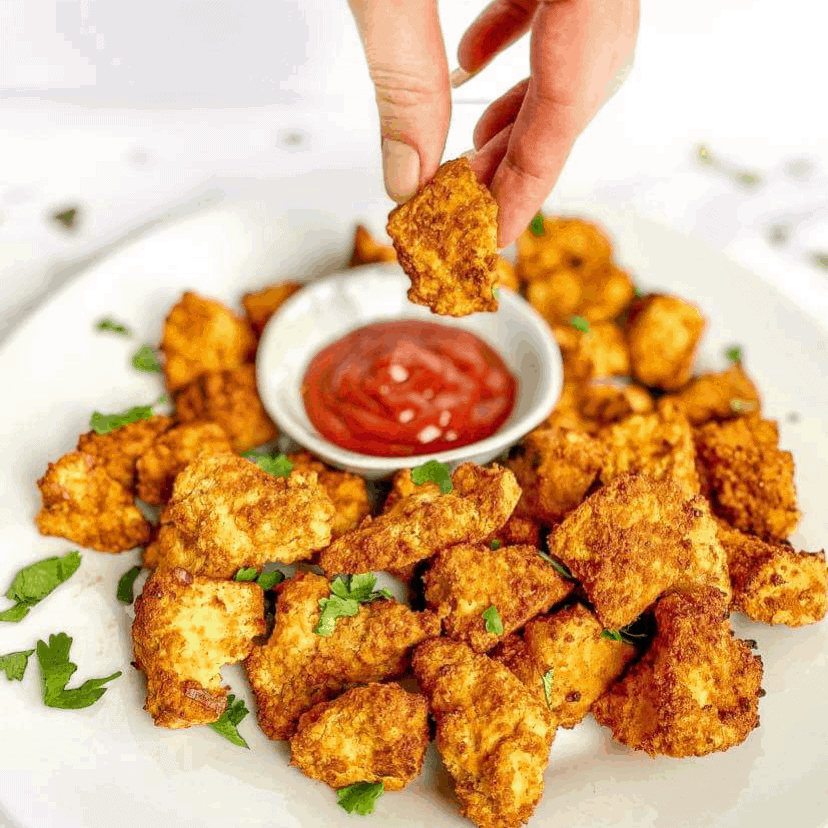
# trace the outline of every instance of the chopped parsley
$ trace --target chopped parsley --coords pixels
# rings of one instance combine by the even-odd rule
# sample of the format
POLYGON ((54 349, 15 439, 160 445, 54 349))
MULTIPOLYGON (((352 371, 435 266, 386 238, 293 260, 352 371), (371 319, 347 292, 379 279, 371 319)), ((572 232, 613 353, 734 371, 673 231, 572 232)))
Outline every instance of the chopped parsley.
POLYGON ((533 235, 538 237, 543 235, 544 231, 544 218, 542 213, 538 212, 533 218, 529 226, 530 230, 533 235))
POLYGON ((360 604, 367 603, 379 598, 393 599, 391 593, 384 589, 375 592, 376 576, 371 573, 366 573, 344 577, 339 575, 331 584, 330 588, 332 593, 329 597, 319 599, 319 605, 322 611, 314 632, 321 636, 330 636, 334 632, 337 618, 354 616, 358 613, 360 604))
POLYGON ((106 434, 125 425, 142 420, 150 419, 154 414, 152 405, 149 406, 136 406, 122 413, 108 414, 102 414, 96 411, 92 415, 90 419, 90 428, 98 434, 106 434))
POLYGON ((576 580, 567 567, 544 552, 539 552, 540 557, 552 565, 553 567, 561 576, 570 580, 576 580))
POLYGON ((739 346, 731 346, 726 349, 725 353, 728 360, 732 362, 737 362, 741 361, 742 357, 742 348, 739 346))
POLYGON ((495 299, 499 299, 499 296, 500 290, 498 286, 494 286, 492 290, 493 295, 495 299))
POLYGON ((289 476, 293 468, 293 463, 283 454, 276 454, 272 455, 264 453, 248 452, 241 456, 253 462, 266 472, 276 477, 285 477, 289 476))
POLYGON ((604 629, 602 632, 602 637, 615 641, 622 641, 626 643, 633 644, 635 643, 633 639, 646 637, 644 633, 633 633, 629 631, 630 624, 625 627, 623 627, 618 630, 604 629))
POLYGON ((359 782, 338 790, 337 795, 338 803, 347 813, 356 813, 360 815, 368 815, 374 812, 377 799, 384 793, 384 782, 371 783, 365 782, 359 782))
POLYGON ((75 206, 67 209, 54 214, 53 214, 52 218, 59 223, 66 229, 74 229, 77 223, 78 215, 78 210, 75 206))
POLYGON ((421 465, 416 467, 411 470, 411 474, 412 482, 416 485, 422 485, 428 482, 433 482, 438 485, 442 494, 449 494, 452 490, 452 484, 449 467, 447 464, 435 460, 431 460, 421 465))
POLYGON ((97 323, 96 327, 98 331, 103 331, 123 335, 128 337, 131 336, 131 332, 129 328, 121 324, 109 319, 102 319, 97 323))
POLYGON ((132 363, 133 367, 139 370, 147 372, 160 373, 162 368, 153 349, 149 346, 143 343, 132 358, 132 363))
POLYGON ((551 708, 552 704, 552 700, 551 698, 554 674, 554 670, 551 668, 541 677, 545 699, 548 708, 551 708))
POLYGON ((39 639, 36 646, 36 655, 40 668, 44 702, 46 706, 62 709, 80 709, 93 705, 107 690, 103 685, 122 675, 120 670, 107 677, 87 680, 79 687, 66 690, 66 685, 77 669, 76 665, 69 660, 69 652, 73 639, 64 633, 50 635, 48 644, 39 639))
POLYGON ((116 594, 119 601, 128 604, 132 604, 134 599, 133 587, 134 583, 143 568, 139 565, 135 565, 125 572, 119 580, 116 594))
POLYGON ((227 707, 221 717, 216 721, 208 725, 211 729, 232 743, 240 747, 249 748, 248 742, 238 733, 238 725, 249 713, 244 700, 235 698, 231 693, 227 698, 227 707))
POLYGON ((234 577, 234 581, 245 582, 255 581, 258 571, 254 566, 250 568, 241 568, 234 577))
POLYGON ((13 606, 0 614, 0 621, 18 622, 28 615, 29 610, 75 573, 80 565, 81 557, 77 551, 72 551, 61 557, 53 557, 42 560, 26 567, 18 572, 6 594, 7 598, 15 602, 13 606))
POLYGON ((281 571, 277 570, 270 572, 262 572, 260 575, 255 567, 243 568, 238 571, 233 579, 240 582, 255 582, 264 590, 268 590, 281 583, 285 576, 281 571))
POLYGON ((571 320, 572 326, 583 333, 589 333, 589 325, 588 321, 584 318, 580 316, 573 316, 571 320))
POLYGON ((497 608, 493 605, 482 613, 482 616, 485 622, 485 628, 487 632, 497 635, 503 635, 504 629, 497 608))
POLYGON ((0 656, 0 671, 5 672, 7 680, 12 681, 21 681, 25 673, 28 663, 29 657, 33 654, 34 650, 28 650, 11 653, 0 656))
POLYGON ((731 400, 731 407, 734 412, 739 413, 746 413, 755 409, 755 405, 752 401, 737 399, 731 400))
POLYGON ((617 630, 603 629, 601 636, 604 638, 616 641, 621 641, 623 640, 621 632, 617 630))
POLYGON ((502 545, 501 541, 496 539, 491 541, 490 548, 494 551, 498 550, 502 545))

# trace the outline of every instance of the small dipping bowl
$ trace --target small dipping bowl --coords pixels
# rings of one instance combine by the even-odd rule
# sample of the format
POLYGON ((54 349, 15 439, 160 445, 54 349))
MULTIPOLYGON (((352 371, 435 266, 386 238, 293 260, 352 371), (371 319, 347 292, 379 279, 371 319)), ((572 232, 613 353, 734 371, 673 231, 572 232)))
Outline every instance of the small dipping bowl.
POLYGON ((563 378, 560 350, 548 325, 529 303, 507 288, 500 288, 498 313, 478 313, 459 318, 435 316, 429 309, 409 302, 406 295, 410 282, 400 267, 390 264, 365 265, 309 282, 280 308, 267 324, 260 341, 257 360, 257 386, 263 404, 282 432, 329 464, 373 480, 385 478, 402 468, 409 468, 434 459, 454 466, 468 460, 482 465, 499 456, 547 417, 560 396, 563 378), (435 322, 468 330, 491 346, 500 355, 518 381, 514 408, 501 428, 490 437, 468 445, 434 453, 402 457, 382 457, 349 451, 324 438, 313 426, 305 409, 300 385, 312 359, 320 350, 354 330, 377 322, 409 319, 435 322))

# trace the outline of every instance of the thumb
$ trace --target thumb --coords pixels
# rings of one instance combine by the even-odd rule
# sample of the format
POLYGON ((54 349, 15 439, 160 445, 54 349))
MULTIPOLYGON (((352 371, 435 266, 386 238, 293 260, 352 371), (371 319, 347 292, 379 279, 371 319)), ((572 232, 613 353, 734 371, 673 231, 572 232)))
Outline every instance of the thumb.
POLYGON ((411 197, 419 187, 433 176, 439 166, 449 125, 451 109, 451 93, 447 60, 435 0, 349 0, 362 39, 371 77, 375 87, 381 127, 383 166, 386 190, 392 199, 402 202, 411 197))

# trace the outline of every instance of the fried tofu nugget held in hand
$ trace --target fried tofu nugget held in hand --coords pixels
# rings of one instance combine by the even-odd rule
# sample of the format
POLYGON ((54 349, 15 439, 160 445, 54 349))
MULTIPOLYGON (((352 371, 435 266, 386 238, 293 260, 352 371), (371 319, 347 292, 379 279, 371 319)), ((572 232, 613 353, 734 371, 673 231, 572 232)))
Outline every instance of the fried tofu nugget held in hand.
POLYGON ((221 303, 188 290, 171 310, 165 321, 160 347, 165 357, 164 371, 169 391, 177 391, 209 371, 219 371, 236 367, 246 362, 252 356, 255 346, 255 338, 246 320, 239 317, 221 303))
POLYGON ((708 423, 695 430, 695 439, 697 454, 710 501, 715 512, 738 529, 755 534, 766 540, 784 539, 795 530, 800 518, 794 480, 794 462, 791 453, 778 448, 779 435, 777 423, 754 414, 724 423, 708 423))
POLYGON ((334 517, 334 508, 327 494, 318 483, 315 473, 292 472, 288 477, 275 477, 244 458, 229 454, 200 454, 176 478, 171 499, 162 516, 162 527, 172 524, 180 538, 170 535, 168 544, 160 546, 159 567, 169 568, 187 565, 192 573, 219 578, 232 578, 240 568, 254 567, 260 570, 266 563, 277 562, 286 564, 307 559, 329 543, 334 517), (185 560, 177 559, 183 552, 185 560))
POLYGON ((50 463, 45 474, 37 483, 42 499, 42 506, 36 518, 36 524, 41 534, 61 537, 83 546, 103 552, 115 553, 125 551, 149 542, 152 527, 135 504, 134 495, 119 481, 110 477, 94 456, 76 451, 64 456, 54 463, 50 463))
POLYGON ((349 268, 357 267, 365 264, 380 263, 396 263, 397 259, 396 253, 393 246, 382 244, 376 240, 365 226, 358 224, 355 230, 352 254, 348 264, 349 268))
POLYGON ((137 461, 138 495, 146 504, 159 505, 166 503, 171 495, 175 477, 200 453, 223 453, 232 452, 232 447, 222 428, 217 423, 193 421, 176 426, 157 438, 137 461))
POLYGON ((248 322, 256 337, 260 337, 267 323, 270 319, 288 299, 302 287, 302 283, 288 281, 279 283, 245 294, 242 298, 242 305, 245 310, 248 322))
POLYGON ((451 638, 467 643, 475 652, 484 652, 495 646, 502 637, 523 626, 527 621, 565 598, 573 589, 574 583, 560 576, 550 564, 540 557, 538 548, 528 546, 509 546, 492 549, 481 544, 459 544, 437 554, 424 578, 426 603, 441 617, 444 633, 451 638), (496 607, 503 629, 502 633, 489 632, 483 614, 492 606, 496 607))
POLYGON ((699 495, 690 497, 672 480, 657 481, 642 475, 627 474, 620 476, 590 496, 550 534, 550 553, 560 558, 581 583, 603 626, 614 631, 633 622, 663 593, 708 585, 717 588, 730 600, 730 588, 724 551, 718 539, 717 527, 705 499, 699 495))
POLYGON ((382 782, 385 791, 401 790, 420 774, 429 739, 428 704, 422 695, 405 692, 397 683, 372 683, 365 686, 353 688, 332 701, 320 703, 300 717, 295 734, 291 737, 291 763, 312 779, 321 780, 336 790, 359 782, 382 782))
POLYGON ((221 426, 236 452, 242 453, 272 441, 278 437, 278 429, 265 410, 259 397, 256 382, 255 366, 251 364, 224 371, 206 373, 184 388, 175 396, 176 414, 180 422, 211 421, 221 426))
POLYGON ((337 618, 332 635, 324 636, 314 632, 321 615, 320 600, 331 598, 330 584, 324 577, 308 572, 301 572, 277 587, 278 595, 275 627, 267 644, 255 647, 246 662, 247 674, 257 700, 259 725, 270 739, 287 739, 294 735, 299 717, 318 704, 334 698, 351 687, 401 676, 408 667, 410 649, 426 639, 440 634, 439 620, 432 612, 416 613, 397 601, 384 599, 360 604, 356 615, 337 618))
POLYGON ((644 657, 593 706, 593 714, 599 723, 610 728, 616 740, 633 749, 645 751, 652 756, 665 755, 680 758, 724 751, 743 742, 758 723, 758 705, 763 670, 761 658, 752 653, 747 643, 733 637, 727 618, 726 599, 715 590, 705 589, 696 592, 671 595, 660 600, 655 609, 657 633, 644 657))
POLYGON ((498 282, 497 263, 497 204, 487 188, 478 181, 465 157, 444 163, 431 180, 413 198, 390 213, 387 227, 400 263, 413 282, 407 296, 411 302, 427 306, 436 314, 459 317, 482 311, 497 311, 498 302, 493 291, 498 282))
POLYGON ((770 624, 797 627, 818 622, 825 617, 828 603, 828 569, 824 551, 812 553, 798 551, 786 545, 765 542, 755 536, 741 532, 719 521, 719 537, 726 552, 733 591, 732 607, 754 620, 770 624))
POLYGON ((619 677, 638 652, 632 644, 603 636, 604 627, 585 606, 576 603, 551 615, 537 617, 526 624, 522 637, 515 635, 491 656, 509 668, 542 703, 548 705, 552 718, 560 727, 571 728, 578 724, 590 711, 594 703, 619 677))
POLYGON ((389 510, 372 520, 366 519, 360 527, 336 539, 320 556, 320 565, 328 575, 360 573, 382 570, 400 570, 457 543, 480 541, 503 526, 513 511, 520 496, 520 488, 512 472, 499 466, 483 467, 468 462, 457 468, 452 476, 452 492, 443 495, 437 487, 423 486, 422 491, 400 499, 389 510))
POLYGON ((157 727, 180 728, 216 722, 225 711, 228 691, 222 684, 220 670, 225 665, 241 661, 251 652, 254 638, 265 633, 263 590, 255 584, 196 577, 181 569, 153 573, 136 602, 132 636, 136 667, 145 673, 147 680, 147 699, 145 708, 152 716, 157 727))
POLYGON ((463 815, 482 828, 516 828, 529 819, 543 793, 543 776, 555 730, 546 708, 507 668, 484 655, 475 654, 467 645, 445 639, 434 639, 418 646, 413 659, 414 672, 430 703, 437 725, 436 744, 446 766, 454 780, 463 815))
POLYGON ((761 409, 761 399, 758 389, 742 367, 741 363, 737 362, 725 371, 718 373, 709 373, 698 376, 681 390, 667 397, 676 403, 685 413, 691 424, 698 426, 713 420, 718 421, 732 419, 750 413, 759 413, 761 409))

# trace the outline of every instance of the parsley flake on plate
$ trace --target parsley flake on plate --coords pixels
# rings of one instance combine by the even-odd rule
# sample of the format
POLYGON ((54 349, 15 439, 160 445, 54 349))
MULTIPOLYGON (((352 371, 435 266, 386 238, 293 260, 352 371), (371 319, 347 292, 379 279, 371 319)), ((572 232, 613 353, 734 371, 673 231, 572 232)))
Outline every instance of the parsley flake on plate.
POLYGON ((122 675, 120 670, 105 678, 89 679, 77 688, 67 689, 66 685, 77 669, 76 665, 69 660, 69 653, 73 639, 65 633, 49 635, 49 643, 39 640, 36 646, 36 654, 40 669, 44 705, 61 709, 80 709, 88 707, 95 703, 107 690, 103 685, 122 675))
POLYGON ((535 215, 530 223, 529 227, 532 234, 537 237, 542 236, 544 232, 544 219, 543 214, 539 212, 535 215))
POLYGON ((249 748, 247 742, 238 732, 238 725, 249 713, 244 700, 235 698, 231 693, 227 698, 227 707, 221 717, 216 721, 208 725, 211 729, 232 743, 240 747, 249 748))
POLYGON ((731 346, 726 349, 725 354, 728 360, 732 362, 737 362, 741 361, 742 357, 742 348, 739 346, 731 346))
POLYGON ((393 599, 391 593, 384 589, 375 592, 376 576, 371 573, 365 573, 351 576, 346 579, 339 575, 331 584, 331 596, 319 599, 319 605, 322 611, 314 632, 322 636, 330 636, 334 631, 337 618, 355 616, 358 612, 360 604, 370 602, 379 598, 393 599))
POLYGON ((374 812, 377 799, 384 793, 384 782, 375 783, 359 782, 338 790, 337 794, 338 804, 349 813, 356 813, 360 815, 368 815, 374 812))
POLYGON ((135 565, 125 572, 119 580, 116 594, 119 601, 128 604, 132 604, 134 599, 133 585, 142 568, 140 565, 135 565))
POLYGON ((553 567, 561 576, 570 580, 576 580, 567 567, 544 552, 539 552, 540 557, 552 565, 553 567))
POLYGON ((419 466, 415 467, 411 470, 411 474, 412 482, 416 485, 422 485, 428 482, 433 482, 438 485, 442 494, 449 494, 452 490, 452 484, 449 467, 448 465, 435 460, 431 460, 419 466))
POLYGON ((545 699, 548 708, 552 707, 551 698, 554 674, 554 670, 551 668, 541 677, 545 699))
POLYGON ((0 671, 5 672, 7 680, 12 681, 21 681, 25 673, 28 664, 28 660, 35 650, 28 650, 11 653, 0 656, 0 671))
POLYGON ((589 325, 588 321, 584 318, 580 316, 573 316, 571 320, 572 326, 583 333, 589 333, 589 325))
POLYGON ((293 468, 293 463, 283 454, 275 454, 271 455, 266 453, 246 452, 242 456, 253 462, 266 472, 276 477, 288 477, 293 468))
POLYGON ((243 568, 238 571, 233 579, 240 582, 255 582, 264 590, 270 589, 281 583, 285 576, 281 571, 277 570, 270 572, 262 572, 260 575, 255 567, 243 568))
POLYGON ((137 406, 120 413, 108 414, 102 414, 96 411, 92 415, 90 419, 90 428, 98 434, 106 434, 122 426, 142 420, 150 419, 154 415, 153 408, 150 404, 149 406, 137 406))
POLYGON ((485 622, 485 628, 487 632, 497 635, 503 635, 504 629, 497 608, 493 605, 482 613, 482 616, 485 622))
POLYGON ((139 370, 147 372, 160 373, 162 368, 153 349, 149 346, 143 343, 132 357, 132 363, 133 367, 139 370))
POLYGON ((491 550, 495 551, 499 549, 502 545, 501 541, 495 539, 491 541, 490 546, 491 550))
POLYGON ((129 337, 131 333, 130 329, 125 326, 110 319, 102 319, 97 323, 96 327, 98 331, 109 332, 122 335, 129 337))
POLYGON ((6 594, 7 598, 15 602, 14 606, 0 613, 0 621, 19 622, 28 614, 29 610, 75 573, 80 565, 81 557, 77 551, 72 551, 64 556, 48 558, 27 566, 18 572, 6 594))
POLYGON ((78 207, 71 207, 56 213, 51 217, 67 229, 74 229, 77 223, 78 215, 78 207))

